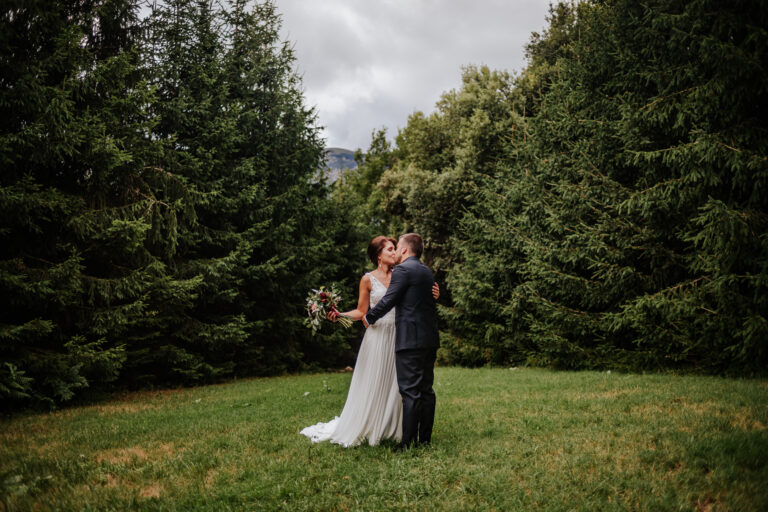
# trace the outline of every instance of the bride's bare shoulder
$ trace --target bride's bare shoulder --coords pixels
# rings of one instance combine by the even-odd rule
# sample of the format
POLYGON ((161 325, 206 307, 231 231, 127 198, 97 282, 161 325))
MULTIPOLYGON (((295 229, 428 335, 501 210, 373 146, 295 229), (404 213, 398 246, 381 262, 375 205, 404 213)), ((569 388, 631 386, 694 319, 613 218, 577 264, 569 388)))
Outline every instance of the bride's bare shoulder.
POLYGON ((371 282, 370 278, 369 273, 365 273, 361 278, 360 285, 361 287, 365 285, 368 288, 372 287, 371 286, 371 282))

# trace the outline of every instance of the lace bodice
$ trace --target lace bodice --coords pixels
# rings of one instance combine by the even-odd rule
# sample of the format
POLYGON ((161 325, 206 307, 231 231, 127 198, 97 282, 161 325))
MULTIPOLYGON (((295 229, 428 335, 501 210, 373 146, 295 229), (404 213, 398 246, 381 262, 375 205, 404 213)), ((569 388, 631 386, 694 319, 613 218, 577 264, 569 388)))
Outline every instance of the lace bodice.
MULTIPOLYGON (((371 283, 371 289, 369 305, 370 309, 374 308, 376 305, 383 297, 386 294, 387 288, 370 273, 367 273, 368 276, 371 283)), ((377 321, 373 326, 394 323, 395 319, 395 308, 392 308, 391 310, 377 321)))

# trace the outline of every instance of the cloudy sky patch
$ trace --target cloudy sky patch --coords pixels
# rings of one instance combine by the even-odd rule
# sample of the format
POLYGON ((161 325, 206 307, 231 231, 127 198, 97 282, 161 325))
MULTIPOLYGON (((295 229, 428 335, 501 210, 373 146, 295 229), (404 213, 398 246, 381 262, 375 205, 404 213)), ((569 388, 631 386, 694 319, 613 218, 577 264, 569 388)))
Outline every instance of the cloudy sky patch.
POLYGON ((296 69, 302 77, 307 103, 316 107, 328 147, 367 148, 373 130, 387 126, 390 139, 406 124, 408 116, 416 110, 430 113, 443 92, 459 87, 462 66, 485 64, 496 70, 519 71, 524 65, 524 46, 533 31, 542 31, 550 0, 275 0, 283 19, 282 36, 294 44, 297 58, 296 69))

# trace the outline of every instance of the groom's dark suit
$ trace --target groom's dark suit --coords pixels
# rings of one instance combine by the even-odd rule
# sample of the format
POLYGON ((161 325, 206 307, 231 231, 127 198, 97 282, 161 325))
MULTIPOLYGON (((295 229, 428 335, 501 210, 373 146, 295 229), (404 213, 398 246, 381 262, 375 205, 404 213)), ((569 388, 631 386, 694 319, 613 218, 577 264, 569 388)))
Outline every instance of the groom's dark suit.
POLYGON ((395 267, 387 292, 377 305, 366 314, 367 324, 373 324, 396 305, 396 370, 399 389, 403 401, 402 444, 409 445, 415 442, 430 443, 435 411, 435 394, 433 389, 434 373, 434 364, 439 343, 436 306, 432 294, 433 276, 430 270, 415 257, 410 257, 395 267))

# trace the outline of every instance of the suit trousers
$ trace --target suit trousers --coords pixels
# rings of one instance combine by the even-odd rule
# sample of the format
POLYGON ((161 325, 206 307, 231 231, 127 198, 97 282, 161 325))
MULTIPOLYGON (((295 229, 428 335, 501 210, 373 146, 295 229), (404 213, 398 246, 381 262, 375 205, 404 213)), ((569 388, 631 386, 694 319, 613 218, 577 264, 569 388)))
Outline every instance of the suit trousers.
POLYGON ((396 352, 396 365, 397 381, 403 404, 402 429, 402 445, 409 446, 415 443, 424 444, 430 443, 435 413, 436 397, 433 389, 434 375, 434 365, 436 358, 437 348, 413 349, 400 350, 396 352))

